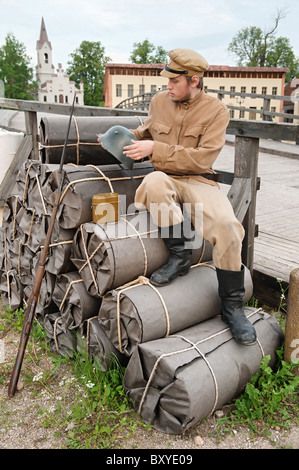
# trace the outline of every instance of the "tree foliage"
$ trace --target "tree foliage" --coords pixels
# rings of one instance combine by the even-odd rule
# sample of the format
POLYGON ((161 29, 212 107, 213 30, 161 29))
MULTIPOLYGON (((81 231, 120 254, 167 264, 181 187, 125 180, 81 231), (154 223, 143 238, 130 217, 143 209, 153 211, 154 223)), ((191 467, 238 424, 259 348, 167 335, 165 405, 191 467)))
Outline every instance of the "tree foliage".
POLYGON ((0 78, 4 83, 5 98, 28 100, 33 100, 32 92, 37 88, 37 83, 33 79, 33 69, 30 65, 31 59, 26 53, 25 45, 18 41, 12 33, 8 33, 5 39, 5 44, 0 49, 0 78))
POLYGON ((74 52, 70 54, 71 60, 68 62, 69 66, 66 72, 70 75, 70 79, 75 81, 76 85, 79 86, 81 80, 83 81, 84 93, 84 104, 91 106, 99 106, 103 105, 103 91, 106 62, 112 61, 109 57, 105 56, 105 48, 98 42, 83 41, 80 45, 74 52))
POLYGON ((142 42, 135 42, 133 45, 134 48, 130 56, 130 61, 133 63, 140 64, 161 63, 165 63, 168 53, 168 52, 160 46, 155 47, 154 44, 150 43, 148 39, 146 39, 142 42))
POLYGON ((260 27, 252 26, 242 28, 233 38, 228 47, 229 52, 237 57, 239 66, 270 67, 288 67, 291 71, 286 75, 287 81, 299 75, 299 60, 296 58, 288 38, 284 37, 275 37, 276 32, 280 21, 286 16, 283 10, 279 10, 275 18, 273 27, 267 31, 263 31, 260 27))

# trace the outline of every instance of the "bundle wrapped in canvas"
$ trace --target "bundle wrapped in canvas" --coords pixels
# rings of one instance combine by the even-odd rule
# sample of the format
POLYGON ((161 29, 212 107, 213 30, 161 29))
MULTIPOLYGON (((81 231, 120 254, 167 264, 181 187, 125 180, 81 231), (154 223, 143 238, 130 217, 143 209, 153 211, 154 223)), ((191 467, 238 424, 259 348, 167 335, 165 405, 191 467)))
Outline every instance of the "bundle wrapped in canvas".
MULTIPOLYGON (((113 126, 120 125, 129 129, 134 129, 144 122, 145 117, 133 116, 101 116, 97 117, 83 116, 73 116, 71 123, 65 159, 65 163, 71 163, 83 165, 89 164, 104 165, 117 163, 115 157, 98 144, 97 139, 97 134, 103 134, 113 126)), ((69 116, 50 115, 41 117, 40 123, 40 136, 41 158, 42 162, 59 164, 66 134, 69 122, 69 116)))
MULTIPOLYGON (((77 230, 72 247, 71 260, 79 271, 89 293, 96 296, 102 296, 108 291, 142 276, 149 276, 168 260, 169 254, 164 242, 160 236, 158 228, 153 222, 149 212, 144 211, 134 214, 127 214, 121 217, 119 221, 115 223, 98 224, 94 223, 85 223, 77 230)), ((211 245, 203 240, 194 230, 193 237, 190 243, 192 250, 192 263, 195 264, 200 261, 210 260, 212 256, 212 250, 211 245)))
MULTIPOLYGON (((147 278, 141 277, 126 286, 108 292, 103 298, 99 313, 100 323, 107 335, 115 346, 123 353, 130 356, 138 344, 164 337, 220 314, 220 299, 218 293, 218 283, 215 269, 211 262, 198 265, 194 265, 186 276, 176 278, 171 284, 161 287, 154 287, 147 278)), ((245 273, 245 289, 244 304, 251 298, 253 289, 250 273, 246 268, 245 273)))
POLYGON ((114 346, 102 328, 99 322, 98 316, 88 319, 82 324, 78 332, 77 339, 77 350, 82 353, 83 358, 87 356, 94 363, 98 364, 103 372, 113 368, 117 368, 119 365, 125 367, 128 363, 128 357, 121 353, 114 346))
MULTIPOLYGON (((121 203, 120 212, 125 215, 129 206, 133 204, 136 190, 145 175, 153 171, 153 166, 149 163, 137 163, 134 167, 131 173, 117 165, 110 165, 98 167, 92 165, 80 166, 64 166, 65 174, 63 189, 57 216, 61 228, 70 229, 78 228, 83 223, 92 221, 92 196, 101 193, 115 193, 119 194, 121 203)), ((45 189, 45 198, 50 205, 54 204, 60 183, 60 175, 58 171, 54 171, 48 179, 48 183, 45 189)))
POLYGON ((57 276, 53 294, 53 300, 59 309, 63 322, 69 330, 75 330, 87 319, 93 317, 98 313, 101 303, 101 299, 89 295, 78 272, 74 270, 74 272, 65 273, 57 276))
POLYGON ((8 307, 13 311, 14 311, 23 306, 23 288, 16 270, 12 269, 13 270, 3 271, 0 276, 0 289, 2 301, 5 308, 8 307))
POLYGON ((258 341, 254 345, 248 346, 240 345, 233 339, 230 331, 218 317, 194 326, 169 337, 139 344, 131 357, 124 376, 124 384, 128 397, 133 400, 135 408, 139 412, 146 423, 163 432, 177 434, 184 432, 237 396, 243 389, 254 374, 258 371, 263 357, 270 355, 270 367, 274 366, 276 359, 276 351, 280 346, 283 339, 283 334, 275 318, 262 311, 247 307, 245 311, 247 316, 256 329, 258 341))
POLYGON ((46 332, 50 345, 51 351, 55 352, 63 356, 74 357, 74 353, 77 347, 77 339, 76 334, 67 327, 64 322, 59 312, 53 312, 45 315, 43 323, 44 328, 46 332))
POLYGON ((43 165, 40 161, 30 160, 26 160, 19 172, 16 180, 18 193, 22 206, 29 209, 34 209, 38 215, 44 214, 48 213, 47 205, 44 196, 45 189, 48 179, 53 171, 58 170, 58 165, 43 165))

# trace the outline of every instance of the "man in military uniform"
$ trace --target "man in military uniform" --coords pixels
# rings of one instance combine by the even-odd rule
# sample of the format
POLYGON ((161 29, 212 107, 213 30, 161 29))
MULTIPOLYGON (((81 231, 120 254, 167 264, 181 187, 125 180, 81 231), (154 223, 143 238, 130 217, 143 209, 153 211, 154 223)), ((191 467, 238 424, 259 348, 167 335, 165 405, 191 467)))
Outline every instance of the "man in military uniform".
POLYGON ((244 284, 244 267, 241 260, 241 251, 244 229, 235 216, 227 196, 220 191, 213 165, 225 142, 226 128, 229 122, 229 114, 225 105, 219 100, 206 94, 203 89, 203 74, 209 67, 207 61, 197 52, 187 49, 175 49, 169 52, 170 61, 160 74, 168 78, 167 90, 157 93, 152 99, 148 116, 144 124, 132 131, 138 139, 128 146, 124 147, 124 154, 134 160, 139 160, 149 156, 155 171, 146 176, 136 192, 135 203, 146 207, 150 212, 155 223, 159 226, 162 237, 170 253, 168 262, 151 275, 150 281, 157 286, 166 285, 178 276, 187 274, 190 267, 190 251, 183 228, 183 215, 182 206, 186 203, 191 204, 191 219, 195 228, 198 224, 196 217, 196 204, 202 204, 202 237, 211 243, 213 248, 213 259, 216 269, 219 286, 219 293, 222 303, 221 311, 222 319, 229 325, 235 340, 242 344, 252 344, 256 342, 255 329, 246 317, 243 310, 244 284))

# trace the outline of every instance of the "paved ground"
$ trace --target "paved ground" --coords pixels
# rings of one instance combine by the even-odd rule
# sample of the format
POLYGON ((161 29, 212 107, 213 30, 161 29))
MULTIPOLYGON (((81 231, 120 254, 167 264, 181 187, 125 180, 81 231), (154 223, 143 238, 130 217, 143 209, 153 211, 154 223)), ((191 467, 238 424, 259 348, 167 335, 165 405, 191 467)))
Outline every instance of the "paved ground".
MULTIPOLYGON (((299 145, 270 141, 261 139, 258 167, 258 174, 261 179, 261 187, 257 194, 256 221, 259 227, 259 235, 255 240, 254 268, 259 271, 288 282, 291 270, 299 266, 299 187, 298 179, 299 169, 299 145)), ((234 155, 233 136, 228 136, 228 142, 224 147, 214 168, 221 170, 233 171, 234 163, 234 155)))

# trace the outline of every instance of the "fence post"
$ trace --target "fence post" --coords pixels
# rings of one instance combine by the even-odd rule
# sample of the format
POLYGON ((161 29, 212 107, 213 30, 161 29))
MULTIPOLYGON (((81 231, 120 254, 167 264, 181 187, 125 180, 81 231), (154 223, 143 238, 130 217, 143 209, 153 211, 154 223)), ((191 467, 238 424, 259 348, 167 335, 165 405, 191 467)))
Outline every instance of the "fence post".
POLYGON ((243 262, 253 274, 254 245, 255 231, 256 197, 257 187, 258 152, 259 153, 259 138, 244 137, 236 135, 235 142, 235 160, 234 173, 236 178, 250 179, 250 202, 243 223, 245 231, 245 236, 243 241, 242 258, 243 262))
POLYGON ((31 159, 35 160, 39 160, 38 139, 37 117, 37 113, 34 111, 25 111, 25 118, 26 134, 31 136, 32 140, 32 146, 31 159))
POLYGON ((263 110, 262 119, 265 121, 272 121, 272 116, 270 116, 266 114, 264 114, 264 111, 270 111, 270 99, 266 98, 264 98, 263 101, 263 110))
MULTIPOLYGON (((299 363, 299 314, 298 316, 299 308, 299 268, 295 268, 297 269, 292 270, 290 274, 288 297, 287 310, 287 315, 286 324, 285 335, 284 358, 286 362, 290 361, 299 363)), ((294 375, 299 375, 299 365, 293 371, 294 375)))

